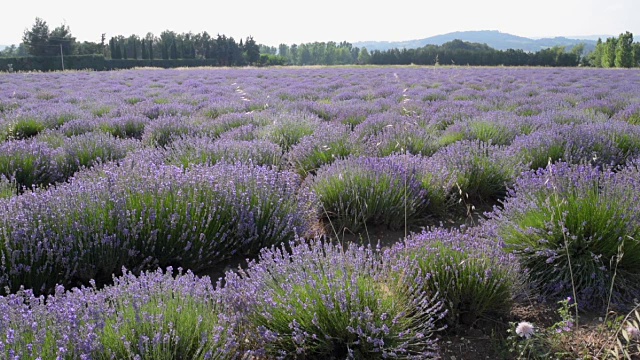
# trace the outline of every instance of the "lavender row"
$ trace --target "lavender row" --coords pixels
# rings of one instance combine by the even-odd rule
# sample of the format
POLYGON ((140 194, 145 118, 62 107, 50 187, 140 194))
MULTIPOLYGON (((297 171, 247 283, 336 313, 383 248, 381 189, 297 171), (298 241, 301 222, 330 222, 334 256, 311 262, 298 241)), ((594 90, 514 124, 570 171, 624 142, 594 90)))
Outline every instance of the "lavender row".
POLYGON ((3 259, 0 283, 15 292, 21 285, 40 293, 48 293, 57 284, 86 284, 89 279, 107 280, 123 266, 136 270, 157 266, 178 265, 194 270, 210 267, 232 256, 254 254, 262 247, 288 241, 296 235, 307 235, 317 222, 315 195, 300 184, 300 180, 294 173, 278 172, 257 166, 221 164, 210 167, 194 166, 186 170, 174 166, 156 165, 139 156, 133 156, 120 164, 109 164, 78 174, 71 183, 54 188, 27 193, 0 203, 0 222, 3 229, 0 250, 3 259))
POLYGON ((300 239, 287 245, 263 249, 257 261, 252 261, 245 270, 230 273, 214 287, 207 277, 202 278, 170 268, 136 275, 127 271, 102 290, 97 290, 95 286, 78 288, 65 292, 61 285, 50 296, 36 296, 28 289, 0 298, 0 355, 22 359, 43 358, 96 359, 119 358, 167 359, 177 358, 212 359, 321 357, 422 359, 438 357, 437 333, 475 316, 492 317, 498 309, 487 311, 486 306, 492 302, 509 304, 519 275, 508 255, 493 256, 502 251, 496 244, 471 234, 435 230, 407 240, 406 245, 400 245, 383 253, 379 249, 335 246, 320 240, 304 241, 300 239), (443 259, 437 265, 421 261, 425 253, 443 259), (443 281, 453 270, 457 275, 443 281), (448 256, 437 256, 444 251, 448 256))

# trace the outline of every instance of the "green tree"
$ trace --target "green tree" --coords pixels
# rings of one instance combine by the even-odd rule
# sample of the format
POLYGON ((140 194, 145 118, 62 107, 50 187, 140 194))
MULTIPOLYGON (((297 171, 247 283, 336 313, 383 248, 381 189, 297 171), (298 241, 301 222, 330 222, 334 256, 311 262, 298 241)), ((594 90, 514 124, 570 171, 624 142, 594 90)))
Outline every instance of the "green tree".
POLYGON ((298 64, 298 48, 297 44, 292 44, 289 50, 290 58, 290 63, 293 64, 298 64))
POLYGON ((256 64, 260 59, 260 48, 256 43, 252 36, 248 36, 244 44, 244 52, 246 55, 247 62, 250 64, 256 64))
POLYGON ((5 48, 2 50, 0 50, 0 57, 15 57, 17 52, 17 48, 15 44, 5 48))
POLYGON ((143 38, 141 41, 141 57, 144 61, 145 60, 149 59, 149 53, 148 48, 146 44, 146 39, 143 38))
POLYGON ((62 48, 63 55, 71 55, 75 44, 75 38, 71 35, 70 28, 66 24, 62 24, 54 29, 49 35, 48 40, 48 48, 50 52, 50 55, 59 55, 62 48))
POLYGON ((149 32, 144 36, 148 45, 148 47, 149 59, 153 60, 154 58, 154 49, 153 51, 154 41, 155 37, 153 33, 149 32))
POLYGON ((178 54, 177 45, 175 39, 171 42, 170 49, 170 58, 173 59, 178 59, 178 54))
POLYGON ((47 24, 43 19, 36 17, 35 22, 30 29, 25 29, 22 40, 27 48, 30 55, 37 56, 43 56, 48 54, 49 28, 47 24))
POLYGON ((628 68, 633 67, 634 63, 633 54, 633 34, 628 31, 620 35, 617 41, 615 53, 615 66, 619 68, 628 68))
POLYGON ((369 53, 365 46, 360 51, 359 55, 358 56, 358 63, 361 64, 369 64, 371 58, 369 53))
POLYGON ((598 39, 594 51, 589 54, 589 64, 594 67, 602 67, 602 60, 604 49, 604 45, 601 39, 599 37, 598 39))
POLYGON ((103 46, 99 43, 85 41, 83 42, 79 42, 75 43, 73 54, 76 55, 96 55, 94 54, 104 55, 103 46))
POLYGON ((127 45, 131 50, 132 58, 134 59, 138 59, 138 44, 140 41, 139 37, 136 35, 131 35, 127 40, 127 45))
POLYGON ((581 43, 574 46, 573 47, 570 52, 575 58, 576 63, 579 64, 583 58, 584 49, 585 49, 585 43, 581 43))
POLYGON ((602 58, 602 67, 606 68, 610 68, 615 67, 615 61, 617 42, 616 38, 608 38, 604 44, 602 58))
POLYGON ((116 54, 116 42, 114 37, 111 37, 109 41, 110 57, 113 59, 117 59, 116 54))
POLYGON ((278 55, 287 58, 289 58, 289 47, 287 44, 281 43, 278 47, 278 55))
POLYGON ((640 65, 640 43, 635 43, 634 42, 633 47, 634 66, 635 67, 639 67, 640 65))
POLYGON ((321 59, 319 63, 321 64, 328 65, 333 65, 336 63, 337 57, 337 47, 335 42, 331 41, 327 43, 326 44, 323 58, 321 59))
POLYGON ((300 60, 299 64, 302 65, 307 65, 311 64, 311 52, 308 45, 306 44, 301 44, 299 48, 300 50, 300 60))
MULTIPOLYGON (((160 35, 160 46, 162 58, 166 60, 170 58, 170 54, 172 43, 175 43, 176 33, 168 30, 164 30, 160 35)), ((177 48, 176 50, 176 57, 177 55, 177 48)))

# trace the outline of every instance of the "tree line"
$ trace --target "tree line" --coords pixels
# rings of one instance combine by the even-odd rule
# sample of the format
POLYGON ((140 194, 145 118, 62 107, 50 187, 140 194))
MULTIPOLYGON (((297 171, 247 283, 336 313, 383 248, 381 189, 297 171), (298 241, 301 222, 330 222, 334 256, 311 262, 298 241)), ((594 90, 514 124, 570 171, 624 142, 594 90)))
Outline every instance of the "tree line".
POLYGON ((190 32, 179 34, 169 30, 164 30, 158 38, 153 33, 148 33, 143 37, 132 35, 128 37, 120 36, 113 37, 109 40, 108 55, 111 59, 137 59, 146 60, 161 59, 165 60, 188 59, 213 59, 221 66, 240 66, 260 63, 260 47, 251 36, 237 42, 234 38, 219 34, 214 37, 205 32, 194 34, 190 32))
POLYGON ((517 49, 497 50, 485 44, 473 43, 458 40, 454 40, 440 45, 429 45, 414 49, 392 49, 384 51, 374 50, 369 56, 368 64, 380 65, 384 64, 405 65, 413 64, 420 65, 462 65, 485 66, 561 66, 568 67, 580 65, 584 49, 584 45, 575 46, 568 52, 565 47, 557 46, 535 52, 527 52, 517 49))
MULTIPOLYGON (((22 57, 27 56, 42 57, 82 55, 100 55, 109 60, 144 60, 139 66, 146 66, 157 60, 164 60, 163 66, 180 65, 173 60, 191 60, 188 64, 197 64, 200 59, 208 66, 281 65, 348 65, 352 64, 393 65, 416 65, 553 66, 634 67, 640 66, 640 43, 633 43, 633 34, 627 32, 603 41, 599 38, 595 51, 585 55, 582 44, 569 49, 559 46, 540 50, 536 52, 526 52, 522 50, 497 50, 487 45, 456 40, 440 45, 429 45, 415 49, 392 49, 383 51, 377 50, 370 52, 365 48, 359 48, 347 42, 319 42, 295 44, 281 44, 277 47, 259 44, 250 36, 237 42, 234 38, 219 34, 212 36, 205 31, 200 33, 177 33, 166 29, 158 37, 151 32, 145 35, 115 36, 106 41, 106 34, 102 34, 100 43, 78 42, 72 35, 68 25, 63 24, 51 30, 43 19, 37 18, 31 28, 24 31, 22 43, 17 46, 13 45, 0 52, 0 57, 22 57)), ((129 61, 120 64, 134 64, 129 61)))
POLYGON ((238 66, 258 64, 269 60, 269 55, 261 59, 260 46, 251 36, 237 42, 234 38, 219 34, 214 37, 205 32, 194 34, 190 32, 179 34, 173 31, 165 30, 158 36, 148 33, 143 37, 134 34, 127 37, 120 35, 111 37, 106 44, 106 34, 101 34, 101 42, 78 42, 72 35, 68 25, 63 24, 51 30, 45 20, 37 18, 30 29, 26 29, 23 34, 22 43, 18 46, 13 45, 0 52, 0 57, 13 57, 32 56, 36 57, 86 55, 102 55, 106 58, 116 60, 147 60, 206 59, 208 64, 213 63, 222 66, 238 66))
POLYGON ((629 32, 621 33, 618 38, 613 37, 607 38, 604 42, 599 38, 595 49, 588 57, 588 61, 591 66, 606 68, 623 68, 640 67, 640 43, 634 43, 633 34, 629 32))

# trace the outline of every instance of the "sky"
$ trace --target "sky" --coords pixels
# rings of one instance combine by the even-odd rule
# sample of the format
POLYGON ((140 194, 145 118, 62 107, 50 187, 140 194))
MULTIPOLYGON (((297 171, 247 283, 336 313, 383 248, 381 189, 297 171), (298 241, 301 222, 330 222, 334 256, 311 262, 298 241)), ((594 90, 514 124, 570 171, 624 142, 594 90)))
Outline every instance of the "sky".
POLYGON ((419 39, 455 31, 494 30, 531 38, 563 36, 614 35, 630 30, 640 41, 640 0, 492 0, 414 1, 398 0, 380 2, 385 5, 374 6, 374 1, 332 0, 315 1, 277 0, 205 1, 179 0, 172 6, 161 5, 165 1, 113 0, 99 2, 75 0, 71 1, 32 0, 27 2, 19 1, 5 1, 0 8, 0 44, 7 45, 20 43, 25 28, 31 28, 37 16, 46 21, 50 30, 64 23, 69 26, 72 34, 77 40, 99 42, 102 33, 106 33, 107 37, 134 34, 142 36, 150 32, 156 35, 167 29, 178 33, 207 31, 210 35, 221 34, 233 37, 238 41, 251 35, 258 43, 275 46, 281 43, 289 44, 319 41, 398 41, 419 39))

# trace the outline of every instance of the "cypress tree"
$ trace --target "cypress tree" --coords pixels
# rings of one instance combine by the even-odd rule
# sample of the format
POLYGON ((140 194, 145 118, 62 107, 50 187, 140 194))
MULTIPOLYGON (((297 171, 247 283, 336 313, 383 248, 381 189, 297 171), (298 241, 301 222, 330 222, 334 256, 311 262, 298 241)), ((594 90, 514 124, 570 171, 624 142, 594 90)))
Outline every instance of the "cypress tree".
POLYGON ((138 58, 137 53, 137 42, 134 37, 132 45, 133 54, 133 58, 134 60, 138 58))
POLYGON ((112 60, 113 59, 117 59, 116 54, 115 38, 114 40, 113 36, 109 41, 110 52, 112 60))
POLYGON ((171 43, 170 50, 170 58, 173 59, 178 59, 177 45, 176 44, 175 40, 171 43))
POLYGON ((615 66, 615 61, 617 42, 616 38, 608 38, 604 44, 602 58, 602 67, 611 68, 615 66))

